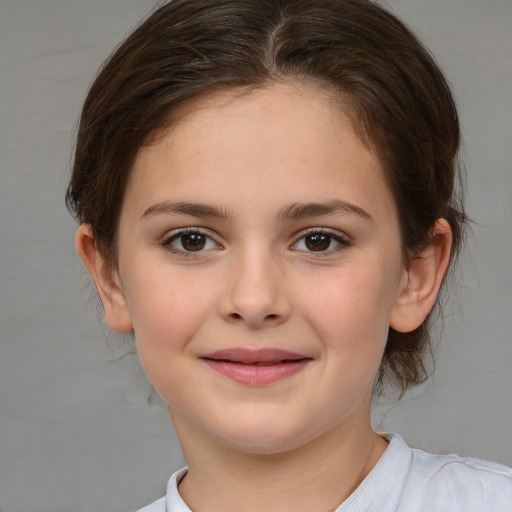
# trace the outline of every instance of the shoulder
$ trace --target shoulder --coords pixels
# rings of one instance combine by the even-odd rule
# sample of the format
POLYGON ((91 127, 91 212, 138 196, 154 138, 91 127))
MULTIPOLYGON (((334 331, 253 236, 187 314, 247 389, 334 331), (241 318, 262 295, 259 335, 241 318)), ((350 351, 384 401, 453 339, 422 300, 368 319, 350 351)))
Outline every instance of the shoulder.
POLYGON ((423 510, 445 510, 471 512, 510 512, 512 508, 512 469, 501 465, 472 458, 460 457, 456 455, 433 455, 413 448, 405 493, 415 495, 414 501, 419 500, 423 510))

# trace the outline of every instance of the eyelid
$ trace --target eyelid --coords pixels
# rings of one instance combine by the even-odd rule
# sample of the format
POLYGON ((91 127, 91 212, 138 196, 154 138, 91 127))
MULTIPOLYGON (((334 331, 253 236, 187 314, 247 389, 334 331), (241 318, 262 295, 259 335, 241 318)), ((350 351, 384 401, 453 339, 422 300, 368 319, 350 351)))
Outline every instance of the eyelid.
POLYGON ((303 237, 312 234, 325 234, 335 236, 345 240, 348 242, 350 239, 349 235, 339 229, 329 228, 319 226, 317 227, 309 227, 303 230, 297 234, 297 238, 303 237))

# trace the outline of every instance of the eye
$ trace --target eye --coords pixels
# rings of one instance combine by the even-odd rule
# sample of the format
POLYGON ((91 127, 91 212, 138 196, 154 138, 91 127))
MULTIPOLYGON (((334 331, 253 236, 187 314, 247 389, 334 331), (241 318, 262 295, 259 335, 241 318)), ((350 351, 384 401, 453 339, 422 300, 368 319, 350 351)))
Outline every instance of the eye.
POLYGON ((201 231, 188 229, 174 234, 165 240, 162 244, 165 246, 176 252, 199 252, 214 249, 219 247, 217 243, 212 238, 201 231))
POLYGON ((349 241, 340 235, 320 230, 312 230, 298 240, 292 247, 293 250, 297 250, 309 252, 330 252, 342 246, 349 246, 349 241))

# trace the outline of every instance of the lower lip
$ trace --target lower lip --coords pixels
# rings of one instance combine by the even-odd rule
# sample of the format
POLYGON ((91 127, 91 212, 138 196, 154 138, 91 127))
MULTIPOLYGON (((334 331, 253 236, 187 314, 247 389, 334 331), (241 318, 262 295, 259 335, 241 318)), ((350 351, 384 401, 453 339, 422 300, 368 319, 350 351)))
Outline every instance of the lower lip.
POLYGON ((208 366, 218 373, 229 378, 238 383, 250 386, 261 386, 274 383, 292 376, 300 372, 310 361, 310 359, 304 359, 293 361, 280 362, 272 365, 259 365, 208 359, 204 359, 208 366))

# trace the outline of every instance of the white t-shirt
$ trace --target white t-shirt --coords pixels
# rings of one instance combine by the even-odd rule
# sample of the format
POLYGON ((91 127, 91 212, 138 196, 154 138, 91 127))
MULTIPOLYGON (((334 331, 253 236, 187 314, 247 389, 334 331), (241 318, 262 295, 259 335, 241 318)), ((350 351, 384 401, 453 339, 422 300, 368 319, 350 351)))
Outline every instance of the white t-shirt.
MULTIPOLYGON (((410 449, 399 434, 387 435, 389 445, 382 457, 373 469, 354 492, 337 508, 335 512, 512 512, 512 469, 500 465, 471 458, 464 458, 454 455, 432 455, 416 449, 410 449)), ((186 473, 186 468, 175 473, 169 481, 166 496, 137 512, 191 512, 178 493, 178 483, 186 473)))

